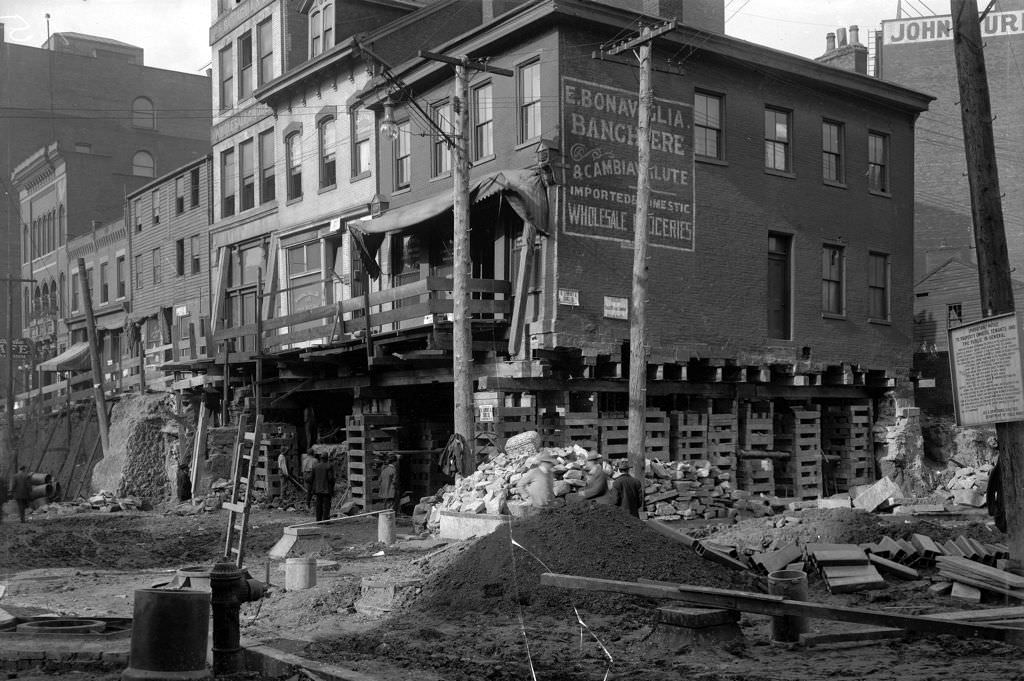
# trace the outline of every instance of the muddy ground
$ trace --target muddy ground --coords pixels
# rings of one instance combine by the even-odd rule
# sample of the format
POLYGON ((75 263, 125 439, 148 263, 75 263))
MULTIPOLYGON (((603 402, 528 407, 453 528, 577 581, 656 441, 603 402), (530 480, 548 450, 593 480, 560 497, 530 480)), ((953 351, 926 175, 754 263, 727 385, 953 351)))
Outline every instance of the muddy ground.
MULTIPOLYGON (((242 606, 243 636, 382 679, 467 681, 527 679, 569 681, 611 678, 658 681, 683 678, 725 680, 900 679, 904 681, 943 679, 1024 680, 1024 650, 999 643, 943 637, 917 637, 867 644, 791 649, 769 644, 770 619, 746 614, 741 621, 743 641, 716 645, 665 645, 653 631, 652 615, 659 602, 619 595, 562 591, 539 585, 539 573, 549 571, 630 580, 642 577, 724 588, 757 590, 757 579, 705 561, 610 507, 564 508, 475 541, 452 543, 415 539, 387 547, 377 544, 375 519, 344 521, 302 550, 321 559, 315 588, 285 592, 282 564, 270 565, 272 592, 262 602, 242 606), (360 585, 366 577, 400 584, 396 601, 360 600, 360 585)), ((0 575, 6 588, 0 607, 22 616, 47 613, 102 616, 131 616, 133 591, 167 580, 177 568, 212 563, 221 553, 227 514, 95 513, 35 518, 23 525, 6 521, 0 528, 0 575)), ((918 522, 839 511, 810 511, 787 515, 801 519, 782 528, 770 527, 765 519, 751 519, 713 534, 716 540, 759 547, 790 541, 867 541, 921 530, 937 539, 962 533, 997 542, 1001 537, 983 522, 918 522)), ((929 581, 903 582, 891 578, 886 590, 832 597, 813 576, 808 597, 818 602, 864 606, 888 613, 914 614, 972 607, 927 592, 929 581)), ((267 553, 286 525, 309 520, 302 513, 260 511, 254 515, 247 563, 254 576, 261 578, 267 573, 267 553)), ((814 619, 811 631, 837 631, 848 625, 814 619)), ((76 681, 113 680, 118 674, 67 675, 76 681)), ((1017 605, 994 600, 983 605, 1017 605)), ((54 678, 49 674, 21 679, 54 678)))

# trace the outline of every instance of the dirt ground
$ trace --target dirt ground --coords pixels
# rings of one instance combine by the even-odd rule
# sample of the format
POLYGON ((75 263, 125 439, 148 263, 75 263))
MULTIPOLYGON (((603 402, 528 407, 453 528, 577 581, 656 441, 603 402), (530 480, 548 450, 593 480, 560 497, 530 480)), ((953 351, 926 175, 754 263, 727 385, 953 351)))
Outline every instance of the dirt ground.
MULTIPOLYGON (((271 643, 283 650, 390 680, 496 680, 580 681, 612 678, 657 681, 684 678, 723 681, 850 679, 975 679, 981 681, 1024 679, 1024 649, 986 641, 939 637, 909 637, 900 641, 794 649, 769 644, 770 619, 746 614, 740 622, 744 640, 727 644, 665 645, 652 628, 652 613, 663 603, 619 595, 563 591, 539 585, 539 573, 549 571, 628 580, 641 577, 724 588, 755 590, 758 581, 704 560, 610 507, 563 508, 472 541, 402 540, 390 548, 376 543, 376 520, 363 518, 339 523, 302 551, 320 559, 315 588, 287 592, 280 562, 270 564, 271 595, 242 609, 242 636, 271 643), (361 584, 368 578, 398 585, 395 601, 360 599, 361 584)), ((227 514, 169 515, 154 513, 90 513, 33 519, 24 525, 6 521, 0 528, 1 608, 17 615, 131 616, 133 591, 169 580, 177 568, 212 564, 221 553, 227 514)), ((781 528, 769 527, 765 519, 751 519, 713 534, 716 541, 761 547, 784 541, 866 541, 920 530, 938 538, 962 533, 998 542, 999 537, 983 523, 917 522, 837 511, 790 513, 801 520, 781 528)), ((888 613, 914 614, 967 608, 946 596, 929 596, 927 579, 909 583, 891 579, 886 590, 832 597, 812 575, 809 600, 871 608, 888 613)), ((261 511, 254 514, 247 562, 254 577, 265 577, 268 553, 286 525, 309 520, 303 513, 261 511)), ((59 677, 77 681, 112 681, 118 674, 72 674, 59 677)), ((813 619, 811 631, 838 631, 847 625, 813 619)), ((53 673, 44 676, 20 675, 19 680, 54 678, 53 673)))

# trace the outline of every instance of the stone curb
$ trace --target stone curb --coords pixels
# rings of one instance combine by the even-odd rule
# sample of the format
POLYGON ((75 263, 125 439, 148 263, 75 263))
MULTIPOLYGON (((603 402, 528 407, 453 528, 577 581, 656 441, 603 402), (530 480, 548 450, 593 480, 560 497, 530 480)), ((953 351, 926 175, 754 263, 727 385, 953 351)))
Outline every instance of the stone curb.
POLYGON ((384 681, 384 679, 360 672, 318 662, 251 641, 243 641, 242 645, 245 669, 273 677, 284 677, 296 673, 299 668, 312 672, 325 681, 384 681))

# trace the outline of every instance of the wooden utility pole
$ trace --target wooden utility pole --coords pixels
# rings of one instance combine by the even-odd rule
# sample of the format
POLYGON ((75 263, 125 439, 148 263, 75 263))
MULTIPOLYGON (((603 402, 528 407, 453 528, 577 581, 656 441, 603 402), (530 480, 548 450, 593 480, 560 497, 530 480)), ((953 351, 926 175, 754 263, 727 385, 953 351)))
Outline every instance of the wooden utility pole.
MULTIPOLYGON (((3 279, 7 284, 8 303, 7 308, 7 363, 5 414, 7 456, 9 466, 8 470, 12 474, 18 470, 18 459, 17 448, 14 433, 14 404, 15 400, 14 359, 13 345, 15 332, 15 323, 13 311, 14 305, 14 285, 20 283, 34 283, 35 279, 28 279, 8 277, 3 279)), ((4 472, 3 461, 0 461, 0 474, 4 472)), ((0 476, 0 484, 4 484, 2 474, 0 476)))
POLYGON ((651 44, 654 38, 675 28, 674 20, 654 29, 644 27, 639 37, 624 42, 607 50, 612 55, 637 47, 639 64, 638 160, 630 315, 630 350, 628 411, 628 455, 632 474, 638 479, 643 479, 646 448, 645 439, 648 347, 646 309, 648 290, 648 211, 651 193, 649 174, 651 155, 651 111, 653 103, 651 44))
MULTIPOLYGON (((978 12, 975 0, 951 0, 954 48, 959 89, 961 114, 977 256, 982 313, 986 317, 1014 312, 1015 308, 999 186, 988 84, 978 12)), ((996 424, 999 445, 1000 493, 1006 518, 1010 557, 1018 562, 1024 560, 1024 421, 996 424)))
POLYGON ((448 139, 453 161, 453 239, 454 243, 453 282, 453 350, 454 432, 464 438, 467 445, 463 453, 463 471, 467 474, 476 468, 473 447, 475 427, 472 374, 473 359, 469 280, 471 275, 469 173, 470 169, 468 124, 469 94, 469 69, 484 71, 506 76, 514 76, 511 70, 473 62, 466 56, 455 58, 433 52, 419 51, 420 57, 455 65, 455 79, 452 105, 453 129, 450 135, 442 129, 437 130, 448 139))
MULTIPOLYGON (((99 433, 102 452, 105 457, 109 451, 109 443, 108 424, 105 401, 103 373, 99 353, 99 346, 91 298, 90 286, 84 258, 78 258, 77 263, 80 287, 83 300, 93 380, 93 388, 97 411, 99 433)), ((70 390, 70 380, 67 388, 70 390)))

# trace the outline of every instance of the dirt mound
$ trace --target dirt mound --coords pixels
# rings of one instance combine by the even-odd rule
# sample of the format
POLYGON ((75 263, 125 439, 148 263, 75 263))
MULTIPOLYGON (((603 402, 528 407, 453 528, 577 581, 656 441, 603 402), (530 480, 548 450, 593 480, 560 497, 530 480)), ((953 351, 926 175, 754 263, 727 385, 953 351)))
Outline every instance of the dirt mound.
POLYGON ((613 594, 565 590, 540 586, 539 575, 547 571, 616 580, 635 581, 638 577, 722 588, 749 588, 748 576, 702 559, 687 548, 656 533, 639 520, 612 506, 580 504, 545 511, 526 520, 506 525, 476 542, 428 580, 413 608, 418 610, 479 611, 505 611, 517 604, 533 609, 569 608, 573 604, 590 610, 617 612, 637 602, 635 598, 613 594), (514 547, 512 540, 524 548, 514 547))

